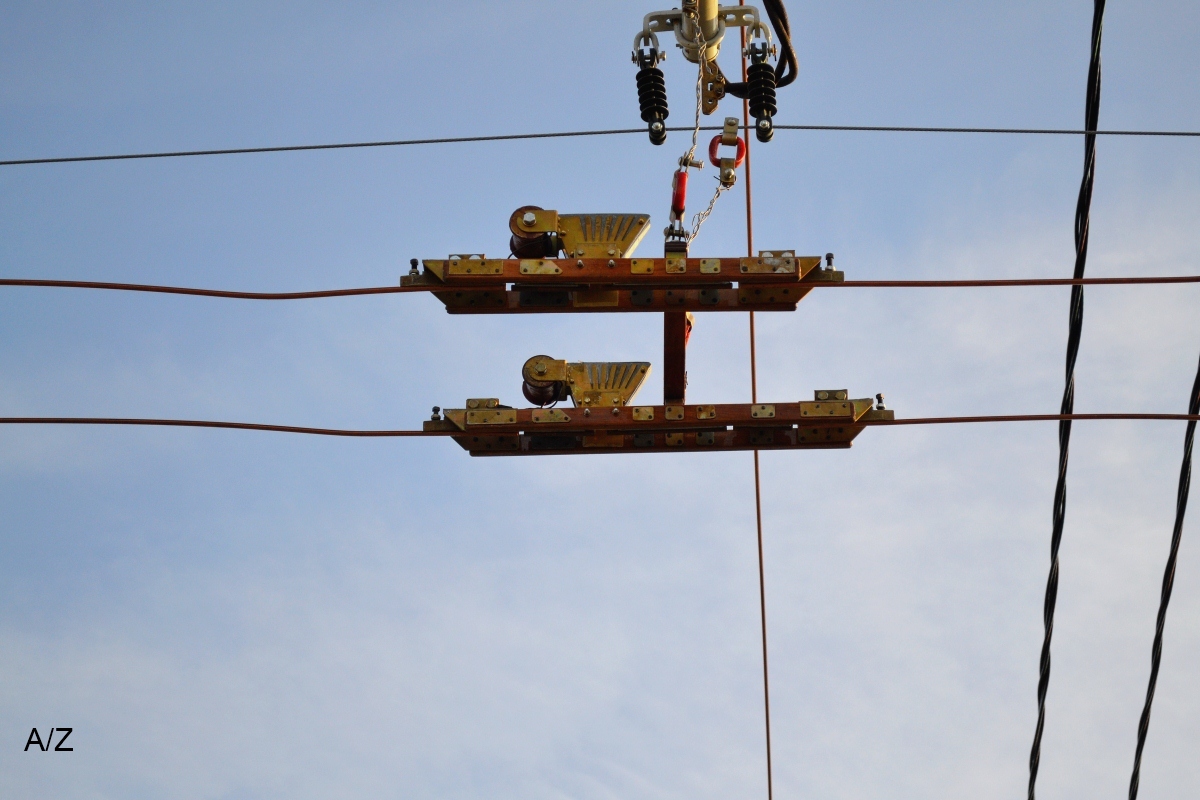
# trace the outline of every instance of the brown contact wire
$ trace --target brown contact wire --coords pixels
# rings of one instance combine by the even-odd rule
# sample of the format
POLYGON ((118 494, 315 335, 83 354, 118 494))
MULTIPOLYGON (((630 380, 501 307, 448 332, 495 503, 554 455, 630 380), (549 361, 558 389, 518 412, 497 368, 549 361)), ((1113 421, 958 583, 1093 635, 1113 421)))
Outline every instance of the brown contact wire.
MULTIPOLYGON (((42 288, 68 288, 169 294, 245 300, 296 300, 422 292, 460 287, 406 286, 385 286, 290 292, 258 292, 128 283, 45 279, 0 278, 0 286, 42 288)), ((984 288, 1043 287, 1089 285, 1151 285, 1200 283, 1200 275, 1170 276, 1083 278, 951 279, 943 280, 853 280, 834 282, 802 282, 803 288, 984 288)), ((754 315, 750 311, 751 343, 751 372, 752 396, 756 399, 756 372, 754 338, 754 315)), ((752 251, 752 223, 749 195, 747 191, 748 251, 752 251)), ((749 158, 747 145, 747 166, 749 158)))
POLYGON ((238 422, 176 419, 79 417, 0 417, 0 424, 92 425, 103 426, 146 426, 249 430, 340 437, 373 438, 418 437, 450 435, 449 432, 413 430, 389 430, 339 429, 238 422))
POLYGON ((256 292, 126 283, 41 279, 0 279, 0 286, 58 288, 75 288, 186 295, 233 299, 264 300, 294 300, 382 294, 407 293, 428 290, 423 286, 389 286, 292 292, 256 292))
MULTIPOLYGON (((0 425, 64 425, 176 427, 245 430, 356 438, 438 437, 461 435, 462 431, 434 431, 391 429, 348 429, 205 420, 145 418, 93 417, 0 417, 0 425)), ((853 424, 871 427, 881 427, 911 425, 933 425, 967 423, 994 423, 1076 421, 1200 421, 1200 414, 1121 412, 1109 413, 1037 414, 955 416, 908 418, 889 420, 861 420, 853 424)))
MULTIPOLYGON (((760 603, 764 704, 764 714, 768 800, 773 800, 773 787, 768 658, 768 651, 761 493, 760 455, 756 448, 753 453, 760 603)), ((751 150, 748 99, 742 98, 743 132, 745 136, 745 157, 744 168, 745 190, 747 257, 754 257, 752 201, 751 164, 751 150)), ((752 403, 757 403, 756 347, 755 313, 749 311, 749 336, 752 403)), ((743 84, 747 83, 746 32, 744 27, 739 27, 741 50, 741 75, 743 84)), ((739 5, 745 5, 745 0, 739 0, 739 5)))

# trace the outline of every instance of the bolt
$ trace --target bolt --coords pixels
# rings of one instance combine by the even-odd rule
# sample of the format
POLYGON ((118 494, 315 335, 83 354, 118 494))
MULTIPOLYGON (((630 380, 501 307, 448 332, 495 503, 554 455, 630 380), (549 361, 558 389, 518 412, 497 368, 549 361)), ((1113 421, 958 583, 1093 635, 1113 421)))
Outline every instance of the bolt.
POLYGON ((583 412, 584 417, 589 417, 591 414, 591 409, 589 408, 585 408, 583 412))
POLYGON ((441 409, 437 406, 433 406, 432 411, 431 420, 437 421, 441 419, 440 414, 441 409))
POLYGON ((822 391, 817 392, 817 400, 824 400, 828 399, 828 392, 822 391))
POLYGON ((418 261, 415 257, 410 260, 410 268, 409 275, 415 275, 419 274, 418 261))
POLYGON ((827 253, 825 257, 826 261, 826 269, 832 270, 834 261, 834 253, 827 253))
POLYGON ((619 408, 614 407, 612 410, 612 415, 614 416, 618 416, 620 412, 619 408))
POLYGON ((758 120, 756 124, 759 129, 765 130, 771 127, 771 121, 767 118, 763 118, 758 120))
POLYGON ((527 226, 532 226, 536 221, 536 215, 531 211, 524 213, 522 219, 522 223, 527 226))
POLYGON ((585 267, 584 262, 581 258, 580 260, 577 260, 576 264, 577 268, 582 269, 585 267))
POLYGON ((878 410, 885 410, 884 399, 884 394, 879 392, 876 396, 877 403, 875 408, 878 410))
POLYGON ((661 132, 664 128, 664 124, 660 121, 655 121, 650 124, 650 130, 656 133, 661 132))
POLYGON ((611 268, 615 268, 616 264, 615 265, 615 260, 609 260, 607 265, 611 270, 611 268))

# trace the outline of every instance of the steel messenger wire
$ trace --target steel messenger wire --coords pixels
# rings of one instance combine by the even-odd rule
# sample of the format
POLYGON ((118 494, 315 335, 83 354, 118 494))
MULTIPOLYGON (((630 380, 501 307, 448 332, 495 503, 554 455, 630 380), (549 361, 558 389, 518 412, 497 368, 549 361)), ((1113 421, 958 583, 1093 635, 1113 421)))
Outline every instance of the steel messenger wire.
MULTIPOLYGON (((460 435, 456 432, 392 429, 347 429, 240 422, 184 419, 101 417, 0 417, 0 425, 63 425, 169 427, 245 430, 338 437, 367 438, 440 437, 460 435)), ((867 427, 887 427, 919 425, 1042 422, 1069 420, 1076 421, 1182 421, 1193 423, 1200 420, 1200 413, 1181 413, 1101 412, 1103 413, 986 415, 904 418, 889 420, 861 421, 857 423, 867 427)))
MULTIPOLYGON (((765 591, 765 572, 762 517, 760 457, 759 451, 755 448, 753 455, 755 501, 762 654, 766 771, 768 800, 773 800, 773 780, 770 709, 768 643, 765 591)), ((744 165, 747 257, 754 257, 751 167, 751 149, 748 99, 744 97, 742 101, 743 129, 745 140, 745 156, 744 165)), ((755 316, 752 310, 749 314, 749 338, 751 393, 752 403, 758 403, 757 392, 755 316)), ((740 27, 741 76, 743 85, 747 82, 746 32, 744 27, 740 27)), ((719 187, 709 206, 709 212, 722 192, 719 187)), ((739 0, 739 5, 745 5, 745 0, 739 0)))
MULTIPOLYGON (((374 148, 527 140, 637 134, 645 135, 643 127, 552 132, 370 141, 216 149, 164 151, 83 156, 52 157, 0 160, 0 167, 12 166, 211 156, 374 148)), ((1125 136, 1138 137, 1200 137, 1200 131, 1132 130, 1092 130, 1032 128, 820 125, 776 124, 773 129, 799 131, 977 134, 1125 136)), ((667 126, 668 131, 692 131, 691 126, 667 126)), ((720 126, 701 126, 701 131, 720 131, 720 126)))
MULTIPOLYGON (((162 285, 49 279, 0 278, 0 287, 65 288, 172 294, 229 299, 262 300, 298 300, 421 292, 431 291, 427 286, 383 286, 288 292, 267 292, 224 290, 162 285)), ((1192 284, 1200 282, 1200 275, 1158 276, 1091 278, 1049 278, 910 280, 849 280, 841 282, 816 282, 803 284, 804 288, 1003 288, 1079 286, 1192 284)), ((747 237, 751 247, 753 238, 747 237)))
MULTIPOLYGON (((1151 712, 1161 660, 1163 636, 1168 606, 1172 592, 1178 554, 1189 495, 1193 446, 1196 423, 1196 419, 1189 419, 1185 431, 1183 455, 1177 492, 1176 512, 1168 558, 1164 572, 1151 655, 1151 667, 1144 707, 1139 721, 1135 754, 1128 794, 1129 800, 1136 800, 1139 788, 1141 761, 1148 730, 1151 712)), ((1200 363, 1189 399, 1189 415, 1194 416, 1200 415, 1200 363)))
MULTIPOLYGON (((1072 419, 1066 418, 1059 422, 1059 464, 1052 513, 1052 532, 1050 546, 1050 562, 1043 607, 1044 636, 1039 663, 1039 678, 1037 690, 1037 717, 1029 761, 1028 800, 1035 800, 1036 782, 1040 764, 1041 746, 1045 720, 1045 704, 1051 670, 1051 648, 1059 575, 1059 551, 1065 522, 1069 444, 1072 419)), ((1073 278, 1082 279, 1086 268, 1090 221, 1090 207, 1094 181, 1096 135, 1089 134, 1084 137, 1084 165, 1076 210, 1074 234, 1076 253, 1073 278)), ((1065 379, 1060 414, 1071 415, 1074 407, 1074 375, 1082 329, 1084 304, 1084 285, 1072 285, 1065 365, 1065 379)), ((1101 50, 1102 26, 1105 0, 1094 0, 1094 8, 1085 110, 1085 131, 1097 129, 1101 86, 1101 50)))

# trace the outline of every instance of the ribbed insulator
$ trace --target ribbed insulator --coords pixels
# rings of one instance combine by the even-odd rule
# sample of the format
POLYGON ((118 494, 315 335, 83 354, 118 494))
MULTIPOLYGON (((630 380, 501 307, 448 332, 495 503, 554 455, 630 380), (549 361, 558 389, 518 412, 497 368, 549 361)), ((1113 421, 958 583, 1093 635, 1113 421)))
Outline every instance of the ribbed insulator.
POLYGON ((645 67, 638 72, 636 77, 641 115, 641 119, 646 122, 661 121, 667 119, 668 111, 665 80, 663 72, 658 67, 645 67))
POLYGON ((769 63, 751 64, 747 72, 748 93, 747 95, 750 114, 757 118, 772 117, 777 113, 776 94, 776 76, 774 70, 769 63))

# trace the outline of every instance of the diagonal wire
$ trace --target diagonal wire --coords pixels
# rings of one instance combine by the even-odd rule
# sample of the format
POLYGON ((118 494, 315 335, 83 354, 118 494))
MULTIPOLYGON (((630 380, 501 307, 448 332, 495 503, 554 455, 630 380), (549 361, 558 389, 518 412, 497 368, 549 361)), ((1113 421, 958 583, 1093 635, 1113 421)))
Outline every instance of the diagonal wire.
MULTIPOLYGON (((1139 722, 1135 755, 1128 795, 1129 800, 1136 800, 1139 788, 1141 763, 1161 661, 1163 637, 1167 610, 1172 592, 1190 486, 1192 455, 1196 421, 1188 420, 1185 433, 1183 456, 1177 493, 1176 513, 1168 558, 1164 572, 1151 657, 1151 667, 1144 707, 1139 722)), ((1189 415, 1200 415, 1200 363, 1190 396, 1188 411, 1189 415)))
MULTIPOLYGON (((1051 646, 1059 577, 1059 551, 1065 522, 1067 477, 1071 420, 1065 419, 1059 423, 1059 463, 1052 515, 1051 562, 1046 586, 1043 610, 1044 636, 1039 665, 1039 678, 1037 690, 1037 718, 1029 762, 1028 800, 1035 800, 1036 781, 1040 764, 1041 746, 1045 720, 1045 703, 1051 671, 1051 646)), ((1084 168, 1077 204, 1074 230, 1076 250, 1074 278, 1082 279, 1086 268, 1090 220, 1090 210, 1095 168, 1095 134, 1087 134, 1084 139, 1085 147, 1084 168)), ((1084 305, 1083 285, 1073 285, 1071 294, 1064 388, 1060 412, 1066 416, 1074 411, 1074 375, 1082 329, 1084 305)), ((1097 128, 1101 85, 1101 53, 1102 25, 1105 0, 1094 0, 1094 7, 1085 112, 1085 130, 1093 131, 1097 128)))
MULTIPOLYGON (((537 133, 509 134, 332 143, 215 149, 163 151, 82 156, 50 157, 0 160, 0 167, 9 166, 233 155, 430 145, 638 134, 645 134, 645 128, 619 128, 537 133)), ((776 124, 774 130, 815 131, 932 133, 969 134, 1060 135, 1095 135, 1149 137, 1200 137, 1200 131, 1134 130, 1079 130, 1075 129, 901 126, 805 125, 776 124)), ((691 126, 667 126, 667 131, 693 131, 691 126)), ((722 126, 701 126, 700 131, 720 131, 722 126)))

